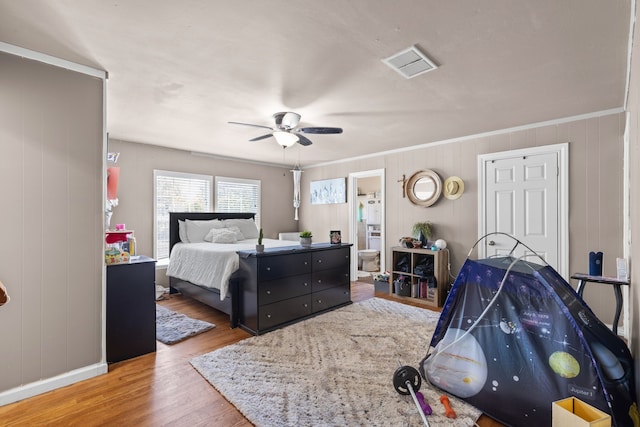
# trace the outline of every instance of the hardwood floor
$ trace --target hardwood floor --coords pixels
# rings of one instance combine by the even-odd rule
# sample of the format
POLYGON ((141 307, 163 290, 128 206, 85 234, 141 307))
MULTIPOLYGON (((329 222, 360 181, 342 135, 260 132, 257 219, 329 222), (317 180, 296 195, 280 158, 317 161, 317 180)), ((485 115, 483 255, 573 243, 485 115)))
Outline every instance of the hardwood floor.
MULTIPOLYGON (((101 426, 105 425, 116 426, 252 426, 241 413, 201 377, 188 363, 191 358, 237 342, 251 335, 239 328, 229 329, 227 316, 196 301, 177 295, 173 295, 160 303, 170 309, 216 324, 216 328, 171 346, 157 342, 157 352, 110 365, 108 374, 97 377, 18 402, 0 407, 0 425, 5 426, 101 426)), ((352 285, 352 300, 357 302, 374 296, 373 284, 354 281, 352 285)), ((500 427, 503 425, 483 415, 478 423, 480 427, 500 427)), ((390 296, 376 293, 375 296, 395 299, 390 296)))

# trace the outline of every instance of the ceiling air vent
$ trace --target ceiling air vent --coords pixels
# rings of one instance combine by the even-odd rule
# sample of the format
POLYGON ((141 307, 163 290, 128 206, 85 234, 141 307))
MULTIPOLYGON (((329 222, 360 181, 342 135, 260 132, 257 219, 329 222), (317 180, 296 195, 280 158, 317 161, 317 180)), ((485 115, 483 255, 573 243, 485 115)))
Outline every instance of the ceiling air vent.
POLYGON ((387 58, 382 60, 386 64, 403 76, 408 79, 435 69, 437 68, 436 64, 414 46, 409 48, 387 58))

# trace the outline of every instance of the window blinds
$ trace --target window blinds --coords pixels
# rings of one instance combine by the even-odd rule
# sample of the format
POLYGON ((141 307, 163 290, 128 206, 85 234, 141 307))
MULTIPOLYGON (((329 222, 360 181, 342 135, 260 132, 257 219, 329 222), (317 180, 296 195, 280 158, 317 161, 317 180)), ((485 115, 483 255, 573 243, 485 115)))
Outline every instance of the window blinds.
POLYGON ((211 210, 212 176, 154 170, 155 180, 155 242, 156 256, 158 260, 169 257, 169 212, 205 212, 211 210))
POLYGON ((255 217, 256 225, 260 228, 260 210, 261 182, 257 180, 234 178, 220 177, 216 177, 216 212, 251 212, 256 214, 255 217))

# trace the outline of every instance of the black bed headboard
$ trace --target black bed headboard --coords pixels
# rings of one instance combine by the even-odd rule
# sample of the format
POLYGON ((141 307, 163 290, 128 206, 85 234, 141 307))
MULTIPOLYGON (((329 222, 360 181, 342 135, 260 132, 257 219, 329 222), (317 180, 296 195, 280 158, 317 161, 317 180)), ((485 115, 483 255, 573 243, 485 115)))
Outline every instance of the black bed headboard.
POLYGON ((227 213, 205 212, 170 212, 170 230, 169 243, 170 245, 169 250, 171 251, 172 247, 177 243, 180 242, 178 221, 187 219, 192 220, 231 219, 255 219, 255 213, 227 213))

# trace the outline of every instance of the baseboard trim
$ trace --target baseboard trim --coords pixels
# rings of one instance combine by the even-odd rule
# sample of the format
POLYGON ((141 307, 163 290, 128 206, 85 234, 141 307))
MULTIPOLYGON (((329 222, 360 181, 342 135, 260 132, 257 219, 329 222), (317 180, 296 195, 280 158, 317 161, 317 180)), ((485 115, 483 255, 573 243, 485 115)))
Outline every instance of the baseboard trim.
POLYGON ((105 363, 99 363, 81 368, 50 378, 23 385, 0 393, 0 406, 12 403, 69 385, 104 374, 108 372, 108 365, 105 363))

